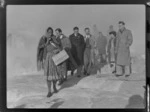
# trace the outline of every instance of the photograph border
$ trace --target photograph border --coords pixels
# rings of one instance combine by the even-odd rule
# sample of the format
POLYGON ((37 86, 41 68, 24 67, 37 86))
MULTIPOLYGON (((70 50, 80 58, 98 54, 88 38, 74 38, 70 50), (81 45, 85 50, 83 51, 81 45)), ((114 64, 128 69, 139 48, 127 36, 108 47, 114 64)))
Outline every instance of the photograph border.
MULTIPOLYGON (((6 24, 7 26, 6 19, 7 19, 6 14, 7 10, 6 10, 8 5, 103 5, 101 4, 110 5, 118 4, 123 5, 128 5, 132 4, 139 5, 145 5, 145 10, 146 15, 145 26, 146 27, 145 34, 146 35, 145 42, 146 45, 145 46, 146 60, 149 58, 148 55, 148 44, 147 37, 148 39, 147 30, 148 26, 146 22, 150 19, 149 17, 148 19, 148 13, 147 8, 150 8, 147 4, 148 1, 146 0, 86 0, 80 1, 82 0, 77 1, 77 0, 72 1, 66 0, 59 1, 59 0, 21 0, 8 0, 6 1, 4 0, 4 6, 2 7, 0 7, 0 66, 1 64, 0 71, 0 112, 11 111, 37 111, 37 109, 7 109, 7 82, 7 73, 6 68, 7 70, 6 63, 7 63, 6 58, 7 54, 6 49, 6 24)), ((130 112, 146 112, 146 111, 147 106, 145 109, 103 109, 99 108, 103 111, 109 111, 107 112, 114 110, 112 111, 130 112)), ((147 88, 149 85, 149 75, 150 71, 148 66, 150 66, 150 65, 147 61, 145 61, 146 63, 146 93, 149 93, 147 92, 147 88)), ((42 109, 38 109, 39 112, 42 109)), ((46 110, 48 109, 44 109, 44 111, 46 110)), ((147 94, 146 95, 147 97, 147 94)))

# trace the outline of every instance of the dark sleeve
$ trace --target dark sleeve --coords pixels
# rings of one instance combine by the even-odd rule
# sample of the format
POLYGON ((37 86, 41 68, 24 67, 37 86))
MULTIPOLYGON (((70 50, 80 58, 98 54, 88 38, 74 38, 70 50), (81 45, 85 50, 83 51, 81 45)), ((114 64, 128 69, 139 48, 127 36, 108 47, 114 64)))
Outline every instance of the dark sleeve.
POLYGON ((39 42, 38 48, 43 48, 45 44, 45 40, 43 38, 42 36, 39 42))
POLYGON ((43 41, 42 43, 42 37, 41 37, 37 47, 37 61, 39 61, 40 49, 41 49, 43 44, 42 45, 43 41))
POLYGON ((85 47, 85 43, 83 35, 81 35, 81 45, 84 49, 85 47))
POLYGON ((128 37, 127 46, 131 46, 133 42, 133 39, 131 31, 128 32, 128 37))
POLYGON ((71 48, 71 43, 69 38, 67 36, 66 38, 66 42, 68 47, 71 48))
POLYGON ((72 36, 70 34, 69 39, 72 46, 72 36))
POLYGON ((119 38, 120 38, 118 34, 116 36, 116 41, 115 50, 117 50, 119 46, 119 38))
POLYGON ((110 50, 110 47, 111 39, 109 39, 107 48, 107 52, 111 51, 110 50))

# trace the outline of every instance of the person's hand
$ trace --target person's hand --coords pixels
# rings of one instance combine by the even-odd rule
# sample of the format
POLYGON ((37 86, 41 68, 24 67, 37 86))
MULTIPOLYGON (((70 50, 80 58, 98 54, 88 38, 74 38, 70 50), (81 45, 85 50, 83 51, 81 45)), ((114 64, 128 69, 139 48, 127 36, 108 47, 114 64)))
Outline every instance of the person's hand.
POLYGON ((56 54, 61 50, 57 49, 53 51, 55 54, 56 54))

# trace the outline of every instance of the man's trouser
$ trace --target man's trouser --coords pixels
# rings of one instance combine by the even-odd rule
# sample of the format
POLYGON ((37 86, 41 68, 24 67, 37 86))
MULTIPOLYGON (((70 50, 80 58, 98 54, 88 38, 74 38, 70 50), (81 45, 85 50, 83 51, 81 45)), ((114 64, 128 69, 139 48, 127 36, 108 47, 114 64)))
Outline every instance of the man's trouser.
POLYGON ((78 67, 78 66, 71 53, 70 48, 65 48, 65 50, 69 56, 69 60, 73 65, 75 69, 78 67))
POLYGON ((85 72, 89 74, 91 69, 91 49, 87 48, 86 47, 84 54, 84 68, 85 72))
POLYGON ((100 62, 102 63, 106 62, 106 54, 100 54, 100 62))
POLYGON ((116 74, 123 75, 124 74, 129 75, 130 73, 130 65, 126 66, 120 65, 116 65, 116 74))

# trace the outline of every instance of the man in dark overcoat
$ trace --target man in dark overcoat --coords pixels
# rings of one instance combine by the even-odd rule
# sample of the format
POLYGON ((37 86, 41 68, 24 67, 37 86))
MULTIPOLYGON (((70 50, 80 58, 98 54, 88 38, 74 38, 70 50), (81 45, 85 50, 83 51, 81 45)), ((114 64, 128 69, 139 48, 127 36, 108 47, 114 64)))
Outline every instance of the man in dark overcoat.
POLYGON ((79 32, 79 28, 78 27, 74 27, 74 33, 69 36, 69 38, 71 43, 72 49, 71 47, 71 52, 73 56, 73 57, 75 60, 78 66, 77 69, 77 76, 80 77, 82 68, 83 66, 83 58, 84 54, 85 44, 83 34, 82 36, 79 32))

